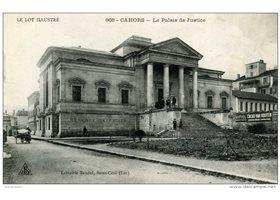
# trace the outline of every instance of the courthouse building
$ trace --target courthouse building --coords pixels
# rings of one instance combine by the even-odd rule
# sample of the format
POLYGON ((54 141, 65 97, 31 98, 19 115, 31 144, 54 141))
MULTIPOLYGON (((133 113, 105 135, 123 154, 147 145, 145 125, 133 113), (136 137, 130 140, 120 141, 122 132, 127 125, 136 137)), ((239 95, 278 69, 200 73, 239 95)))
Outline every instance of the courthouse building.
POLYGON ((48 47, 37 64, 40 69, 40 91, 39 106, 37 112, 39 118, 37 126, 37 134, 49 137, 54 136, 60 137, 81 134, 84 126, 90 134, 123 133, 139 127, 139 115, 155 110, 155 105, 159 100, 176 97, 176 108, 188 111, 228 110, 232 108, 232 80, 222 78, 224 72, 199 67, 199 61, 203 56, 179 38, 175 38, 157 43, 152 43, 150 38, 132 36, 113 49, 109 52, 100 51, 78 47, 48 47))

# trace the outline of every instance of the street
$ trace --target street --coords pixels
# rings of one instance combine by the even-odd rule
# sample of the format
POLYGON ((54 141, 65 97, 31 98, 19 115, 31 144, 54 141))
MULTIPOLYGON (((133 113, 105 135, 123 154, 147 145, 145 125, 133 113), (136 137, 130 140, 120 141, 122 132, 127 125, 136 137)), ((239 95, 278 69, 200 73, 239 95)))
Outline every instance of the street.
POLYGON ((245 183, 240 181, 206 175, 181 168, 168 166, 160 164, 142 161, 134 159, 128 159, 116 156, 97 153, 95 152, 57 145, 42 141, 31 140, 31 144, 15 144, 15 139, 12 137, 8 137, 8 142, 4 149, 6 153, 11 154, 12 158, 4 158, 4 183, 20 184, 69 183, 81 183, 85 184, 96 183, 193 183, 229 183, 233 184, 240 183, 245 183), (24 168, 26 173, 21 173, 25 162, 28 168, 24 168))

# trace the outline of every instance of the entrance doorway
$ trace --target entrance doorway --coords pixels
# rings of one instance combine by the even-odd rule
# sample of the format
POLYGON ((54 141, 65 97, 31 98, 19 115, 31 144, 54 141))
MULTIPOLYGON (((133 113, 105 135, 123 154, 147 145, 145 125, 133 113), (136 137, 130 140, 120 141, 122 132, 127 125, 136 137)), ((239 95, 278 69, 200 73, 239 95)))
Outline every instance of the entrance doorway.
POLYGON ((158 88, 158 97, 157 101, 159 102, 164 99, 163 94, 163 89, 162 88, 158 88))

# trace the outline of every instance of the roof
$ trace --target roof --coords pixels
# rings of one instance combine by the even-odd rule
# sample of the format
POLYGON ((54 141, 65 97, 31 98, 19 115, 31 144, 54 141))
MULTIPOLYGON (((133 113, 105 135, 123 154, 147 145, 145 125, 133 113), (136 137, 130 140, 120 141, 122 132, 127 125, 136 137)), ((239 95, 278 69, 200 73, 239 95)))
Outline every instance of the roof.
POLYGON ((167 43, 176 41, 177 42, 178 42, 184 46, 186 48, 196 55, 197 58, 200 59, 204 56, 190 46, 184 42, 184 41, 177 37, 174 37, 176 38, 172 38, 158 43, 151 44, 153 45, 148 46, 145 48, 139 51, 139 52, 143 52, 149 49, 151 49, 155 47, 160 46, 167 43))
POLYGON ((206 72, 210 72, 215 73, 221 75, 222 75, 226 72, 223 71, 211 69, 206 68, 198 67, 198 70, 206 72))
POLYGON ((39 66, 43 63, 44 63, 47 57, 51 52, 56 50, 72 52, 75 51, 73 52, 77 51, 87 53, 103 55, 110 56, 119 57, 117 58, 121 58, 123 57, 114 53, 103 51, 90 49, 86 48, 78 47, 64 47, 50 46, 50 48, 49 46, 41 57, 37 64, 39 66))
MULTIPOLYGON (((218 81, 229 82, 233 82, 233 80, 229 79, 220 78, 212 77, 208 75, 201 75, 197 77, 199 78, 197 79, 202 79, 211 80, 218 81)), ((190 77, 192 77, 191 75, 190 77)))
POLYGON ((247 77, 244 75, 234 81, 238 81, 252 79, 264 76, 270 75, 278 71, 278 69, 270 69, 272 70, 268 70, 262 73, 257 76, 251 77, 247 77))
POLYGON ((52 52, 56 50, 62 51, 66 51, 70 52, 77 51, 86 53, 103 55, 107 56, 111 56, 117 58, 123 59, 124 57, 115 53, 114 52, 119 48, 124 45, 132 43, 135 43, 143 47, 143 49, 139 50, 138 53, 157 47, 170 42, 174 42, 175 41, 180 43, 181 44, 195 55, 194 57, 198 59, 200 59, 204 56, 198 52, 179 38, 177 37, 157 43, 153 44, 150 38, 148 38, 137 36, 131 36, 119 45, 109 52, 105 51, 102 51, 79 47, 62 47, 52 46, 48 47, 41 57, 37 64, 37 66, 41 66, 46 60, 50 54, 52 52))
POLYGON ((35 91, 26 98, 28 99, 34 96, 39 96, 39 91, 35 91))
POLYGON ((262 101, 277 102, 277 98, 267 94, 258 93, 246 92, 237 90, 233 90, 232 92, 233 96, 237 97, 238 98, 244 99, 257 100, 262 101))
POLYGON ((132 36, 128 38, 120 44, 110 51, 110 52, 114 53, 117 50, 123 46, 127 44, 130 44, 135 43, 144 47, 152 45, 154 43, 152 43, 150 38, 147 38, 139 36, 132 35, 132 36))

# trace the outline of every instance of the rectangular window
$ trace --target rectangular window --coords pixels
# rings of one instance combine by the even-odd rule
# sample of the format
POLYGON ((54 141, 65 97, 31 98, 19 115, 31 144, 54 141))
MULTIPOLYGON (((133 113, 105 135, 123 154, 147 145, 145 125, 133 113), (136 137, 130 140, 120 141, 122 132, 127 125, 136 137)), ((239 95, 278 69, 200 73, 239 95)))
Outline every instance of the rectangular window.
POLYGON ((39 130, 42 130, 42 127, 41 129, 42 125, 42 120, 39 120, 39 130))
POLYGON ((102 103, 106 103, 106 88, 98 88, 98 102, 102 103))
POLYGON ((250 112, 253 112, 253 103, 251 101, 250 106, 250 112))
POLYGON ((128 104, 129 102, 129 90, 121 90, 121 98, 122 104, 128 104))
POLYGON ((257 107, 257 103, 255 103, 255 111, 258 111, 257 107))
POLYGON ((248 112, 248 102, 245 102, 245 112, 248 112))
POLYGON ((269 110, 272 111, 273 109, 273 104, 269 104, 270 106, 269 110))
POLYGON ((226 100, 227 100, 224 96, 222 99, 222 109, 227 109, 227 104, 226 100))
POLYGON ((274 109, 276 112, 277 108, 277 104, 274 104, 274 109))
POLYGON ((273 91, 271 87, 270 90, 270 94, 273 94, 273 91))
POLYGON ((263 79, 263 84, 268 84, 268 78, 266 77, 264 78, 263 79))
POLYGON ((208 109, 212 108, 212 96, 207 96, 207 107, 208 109))
POLYGON ((240 111, 243 111, 243 102, 240 102, 240 111))
POLYGON ((72 86, 72 100, 76 102, 80 102, 81 100, 81 86, 72 86))

